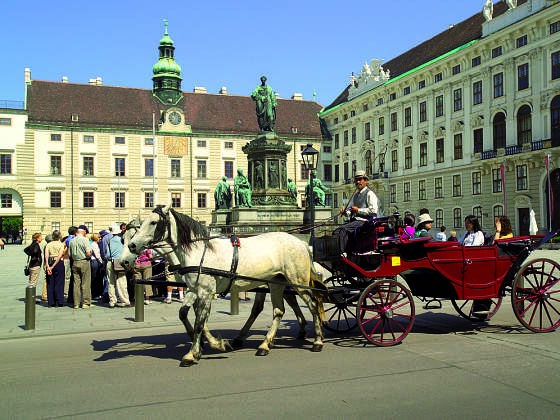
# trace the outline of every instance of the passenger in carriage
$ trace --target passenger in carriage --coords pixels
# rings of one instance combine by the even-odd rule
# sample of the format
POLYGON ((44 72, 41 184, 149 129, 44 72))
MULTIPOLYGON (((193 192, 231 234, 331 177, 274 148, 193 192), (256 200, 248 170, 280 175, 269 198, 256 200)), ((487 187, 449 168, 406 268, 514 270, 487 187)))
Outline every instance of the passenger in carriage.
POLYGON ((418 224, 416 230, 414 234, 414 238, 427 238, 434 239, 429 233, 429 231, 432 227, 433 220, 428 213, 422 213, 418 218, 418 224))
POLYGON ((405 241, 408 239, 412 239, 414 236, 416 230, 415 229, 415 217, 412 213, 407 213, 403 219, 403 220, 405 227, 401 232, 400 237, 401 241, 405 241))
POLYGON ((499 239, 504 239, 511 238, 514 236, 512 231, 510 219, 506 216, 499 216, 495 222, 496 231, 495 232, 493 244, 499 239))
POLYGON ((464 218, 465 223, 465 227, 467 231, 463 237, 458 241, 464 246, 483 246, 485 241, 484 234, 481 228, 477 217, 473 215, 470 215, 464 218))

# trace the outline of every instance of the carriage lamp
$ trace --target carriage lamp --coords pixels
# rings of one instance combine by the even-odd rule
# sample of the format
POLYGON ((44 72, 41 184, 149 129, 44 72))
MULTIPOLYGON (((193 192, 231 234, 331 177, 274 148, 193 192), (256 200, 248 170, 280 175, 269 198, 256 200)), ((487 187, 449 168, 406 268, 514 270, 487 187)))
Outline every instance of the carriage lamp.
POLYGON ((310 178, 309 181, 310 186, 309 190, 311 191, 311 197, 306 197, 309 201, 310 217, 311 225, 310 238, 310 242, 312 246, 314 238, 315 207, 314 204, 314 193, 313 189, 314 181, 314 172, 317 166, 318 156, 319 152, 313 148, 311 143, 308 143, 305 149, 301 153, 302 157, 305 167, 305 169, 309 171, 310 178))

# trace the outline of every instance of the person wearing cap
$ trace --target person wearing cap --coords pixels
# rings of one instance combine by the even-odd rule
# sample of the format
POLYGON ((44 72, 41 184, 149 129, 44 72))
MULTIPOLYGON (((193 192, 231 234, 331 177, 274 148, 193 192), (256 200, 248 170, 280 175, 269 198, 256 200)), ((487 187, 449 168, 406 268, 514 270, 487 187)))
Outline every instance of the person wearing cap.
POLYGON ((433 239, 431 235, 428 232, 432 227, 433 220, 428 213, 422 213, 418 218, 418 224, 413 238, 428 238, 433 239))
POLYGON ((376 195, 367 185, 368 178, 366 172, 360 169, 354 176, 354 182, 358 191, 355 193, 345 209, 340 210, 341 215, 351 216, 352 219, 361 221, 365 221, 377 216, 378 210, 378 199, 376 195))
POLYGON ((73 305, 74 309, 79 308, 80 301, 83 297, 83 303, 82 308, 86 309, 91 307, 91 274, 90 259, 92 252, 92 248, 90 242, 86 237, 87 229, 85 225, 78 226, 77 235, 68 243, 68 252, 73 261, 72 272, 74 276, 73 305))
POLYGON ((103 279, 104 283, 103 300, 104 303, 108 303, 109 301, 108 289, 109 281, 107 269, 108 256, 107 258, 108 250, 108 242, 112 239, 113 235, 113 227, 109 226, 108 231, 104 230, 100 231, 101 240, 98 245, 99 245, 101 257, 103 261, 102 267, 104 276, 103 279))

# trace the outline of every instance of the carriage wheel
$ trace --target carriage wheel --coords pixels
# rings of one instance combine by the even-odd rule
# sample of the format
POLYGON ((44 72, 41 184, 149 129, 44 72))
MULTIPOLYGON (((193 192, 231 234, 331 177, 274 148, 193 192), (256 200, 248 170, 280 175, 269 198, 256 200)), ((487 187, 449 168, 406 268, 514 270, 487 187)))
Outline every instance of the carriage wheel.
POLYGON ((366 288, 359 298, 356 315, 360 329, 365 338, 377 346, 391 346, 400 343, 410 331, 413 325, 415 316, 415 309, 413 297, 406 287, 392 279, 378 280, 366 288))
MULTIPOLYGON (((336 302, 323 303, 326 319, 322 324, 324 328, 333 333, 344 333, 353 330, 357 325, 354 315, 354 311, 349 308, 355 305, 359 295, 354 292, 348 291, 349 292, 337 293, 333 293, 333 296, 336 302)), ((344 278, 339 276, 330 276, 325 282, 326 286, 333 287, 344 285, 344 278)))
POLYGON ((522 325, 533 332, 549 332, 555 330, 560 324, 560 265, 556 262, 549 259, 536 259, 526 263, 521 267, 514 280, 511 297, 514 314, 522 325))
POLYGON ((482 322, 487 321, 494 316, 500 307, 502 302, 502 296, 494 298, 481 300, 457 300, 451 299, 451 303, 460 316, 472 322, 482 322), (483 308, 477 308, 478 303, 482 304, 483 308))

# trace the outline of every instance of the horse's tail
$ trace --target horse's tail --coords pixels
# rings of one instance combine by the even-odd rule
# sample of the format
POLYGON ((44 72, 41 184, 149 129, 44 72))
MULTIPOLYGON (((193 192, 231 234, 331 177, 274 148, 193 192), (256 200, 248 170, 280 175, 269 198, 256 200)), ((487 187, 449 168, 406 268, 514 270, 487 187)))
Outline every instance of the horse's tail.
POLYGON ((308 247, 308 251, 310 259, 310 286, 313 287, 312 292, 312 297, 316 300, 317 304, 317 309, 319 317, 322 322, 326 320, 326 316, 323 304, 324 298, 327 293, 328 295, 328 289, 326 285, 320 280, 314 267, 312 254, 308 247), (319 289, 321 290, 314 290, 319 289))

